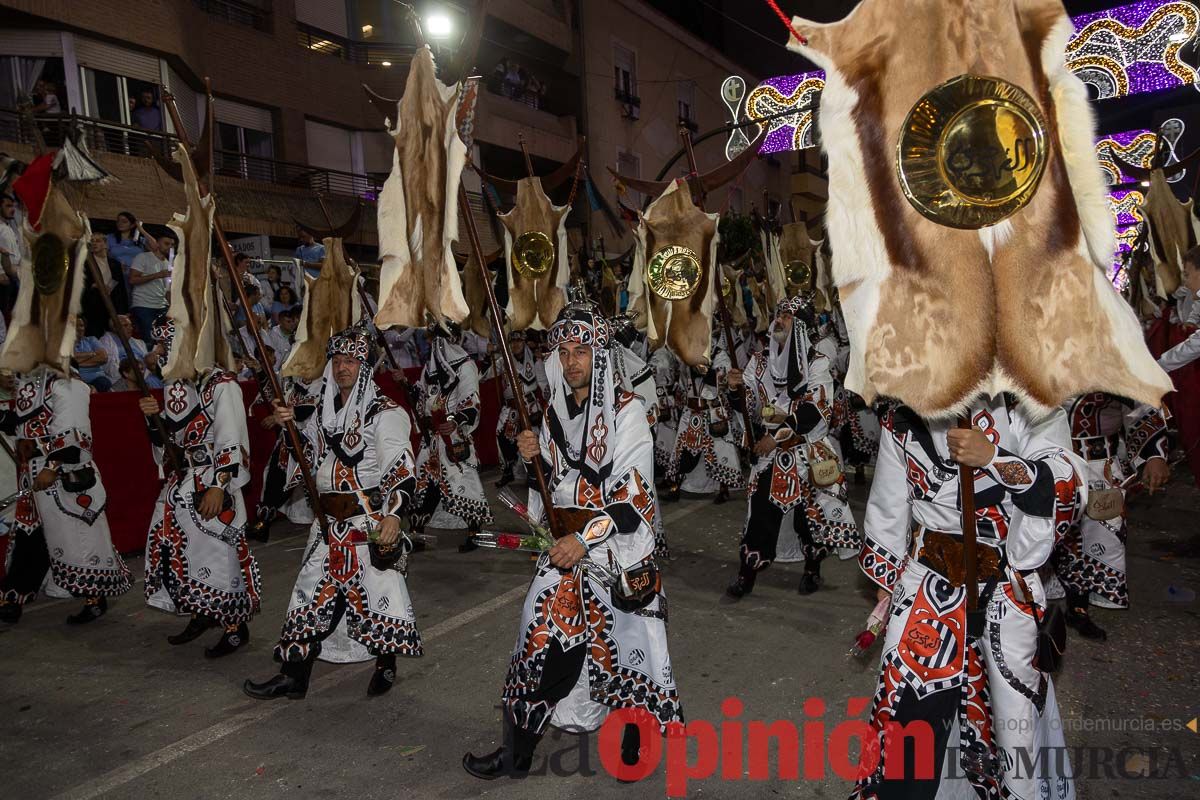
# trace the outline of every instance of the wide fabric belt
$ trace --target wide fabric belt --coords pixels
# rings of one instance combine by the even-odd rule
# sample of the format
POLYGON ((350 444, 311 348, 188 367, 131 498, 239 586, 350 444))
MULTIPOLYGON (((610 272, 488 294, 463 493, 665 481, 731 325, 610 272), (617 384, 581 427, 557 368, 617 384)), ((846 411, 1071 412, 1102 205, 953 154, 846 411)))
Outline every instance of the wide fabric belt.
POLYGON ((1077 455, 1089 461, 1104 460, 1117 455, 1119 446, 1119 437, 1116 433, 1108 436, 1072 438, 1073 448, 1077 455))
POLYGON ((373 508, 364 505, 359 494, 352 492, 329 492, 320 494, 320 504, 325 515, 339 521, 344 521, 353 517, 365 515, 377 510, 380 505, 377 491, 369 494, 373 508))
MULTIPOLYGON (((916 549, 915 558, 918 562, 935 571, 957 587, 965 585, 965 569, 963 561, 964 545, 960 535, 937 531, 926 528, 918 529, 919 545, 916 549)), ((999 549, 977 541, 976 545, 977 581, 981 583, 995 578, 999 579, 1003 577, 1000 568, 1001 554, 999 549)))
POLYGON ((706 411, 719 406, 719 401, 715 400, 708 400, 692 398, 688 397, 686 401, 687 407, 694 411, 706 411))

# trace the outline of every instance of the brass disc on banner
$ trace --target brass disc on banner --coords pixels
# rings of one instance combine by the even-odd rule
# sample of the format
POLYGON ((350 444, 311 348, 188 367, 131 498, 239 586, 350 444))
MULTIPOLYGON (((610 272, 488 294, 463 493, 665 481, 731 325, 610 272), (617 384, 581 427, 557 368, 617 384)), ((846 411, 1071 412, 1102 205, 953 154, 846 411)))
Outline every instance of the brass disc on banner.
POLYGON ((721 275, 721 292, 723 297, 728 298, 731 296, 733 288, 732 283, 728 277, 721 275))
POLYGON ((811 289, 812 275, 811 267, 806 263, 800 260, 794 260, 788 262, 785 268, 786 278, 789 289, 789 293, 794 294, 799 291, 811 289))
POLYGON ((1025 206, 1035 194, 1048 159, 1048 129, 1044 116, 1031 96, 1019 87, 995 77, 962 75, 944 83, 924 95, 909 113, 901 130, 897 153, 897 170, 903 193, 918 212, 938 224, 959 229, 977 229, 997 224, 1025 206))
POLYGON ((525 277, 537 277, 547 272, 552 266, 555 256, 555 247, 549 236, 540 231, 528 231, 523 233, 514 241, 512 249, 512 260, 518 272, 525 277))
POLYGON ((647 283, 652 291, 661 298, 668 300, 684 300, 694 294, 701 281, 701 265, 696 253, 686 246, 672 245, 658 250, 653 256, 647 268, 647 283))
POLYGON ((69 270, 70 260, 66 245, 60 237, 51 233, 43 233, 33 242, 31 254, 32 259, 34 286, 41 295, 53 295, 59 289, 69 270))

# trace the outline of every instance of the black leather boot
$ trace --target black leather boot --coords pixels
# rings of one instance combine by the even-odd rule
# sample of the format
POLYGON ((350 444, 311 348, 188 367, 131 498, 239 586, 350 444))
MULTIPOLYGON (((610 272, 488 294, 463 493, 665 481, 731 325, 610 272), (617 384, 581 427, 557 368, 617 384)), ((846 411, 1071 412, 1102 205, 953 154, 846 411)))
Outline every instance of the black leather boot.
POLYGON ((1069 606, 1065 616, 1067 625, 1073 628, 1084 638, 1100 641, 1106 641, 1107 637, 1106 631, 1095 623, 1091 618, 1086 606, 1080 607, 1069 606))
POLYGON ((718 505, 726 503, 729 499, 730 493, 728 488, 725 484, 721 484, 720 488, 712 503, 718 505))
POLYGON ((640 749, 641 745, 640 728, 635 724, 627 723, 624 727, 621 746, 621 759, 624 764, 628 766, 634 766, 638 764, 640 757, 640 749))
POLYGON ((725 591, 725 595, 735 600, 739 600, 753 591, 757 573, 756 571, 743 567, 739 572, 735 579, 728 585, 725 591))
POLYGON ((665 491, 661 495, 662 502, 678 502, 681 497, 681 485, 676 483, 669 483, 665 491))
POLYGON ((378 696, 386 693, 392 688, 395 682, 396 668, 396 658, 395 654, 377 656, 375 669, 367 688, 367 696, 378 696))
POLYGON ((20 603, 10 602, 0 603, 0 623, 15 624, 19 621, 23 611, 23 607, 20 603))
POLYGON ((797 589, 798 593, 804 595, 812 594, 818 590, 822 583, 822 579, 818 571, 806 571, 803 574, 797 589))
POLYGON ((87 600, 81 610, 75 614, 69 615, 66 619, 67 624, 76 625, 80 625, 90 623, 104 615, 107 611, 107 602, 105 597, 91 598, 87 600))
POLYGON ((302 699, 306 695, 314 657, 301 662, 284 662, 279 673, 263 683, 255 683, 247 679, 243 685, 243 692, 252 698, 265 700, 285 697, 289 699, 302 699))
POLYGON ((476 528, 469 529, 466 537, 462 543, 458 547, 458 553, 467 553, 478 549, 478 545, 473 541, 472 536, 479 532, 476 528))
POLYGON ((503 471, 499 480, 495 482, 494 486, 499 489, 505 487, 515 479, 514 472, 512 469, 507 469, 503 471))
POLYGON ((181 645, 193 641, 201 635, 207 630, 218 625, 215 621, 208 618, 197 615, 193 615, 190 619, 186 627, 178 634, 172 635, 167 637, 167 641, 173 645, 181 645))
POLYGON ((241 623, 233 631, 226 629, 216 645, 210 648, 205 648, 205 658, 219 658, 230 654, 246 646, 249 640, 249 631, 246 623, 241 623))
POLYGON ((263 521, 262 519, 257 519, 247 528, 246 535, 247 538, 258 542, 264 543, 269 540, 270 530, 270 522, 263 521))
POLYGON ((491 753, 481 756, 476 756, 469 752, 464 755, 462 763, 465 770, 470 774, 480 779, 491 780, 506 776, 517 777, 524 777, 530 771, 532 764, 532 754, 523 756, 511 755, 507 749, 502 746, 491 753))

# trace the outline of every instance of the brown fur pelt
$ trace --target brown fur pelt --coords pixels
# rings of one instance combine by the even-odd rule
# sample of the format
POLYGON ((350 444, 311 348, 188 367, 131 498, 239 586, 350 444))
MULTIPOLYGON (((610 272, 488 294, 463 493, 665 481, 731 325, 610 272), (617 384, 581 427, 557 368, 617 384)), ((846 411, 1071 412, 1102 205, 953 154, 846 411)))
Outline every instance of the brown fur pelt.
POLYGON ((509 292, 509 299, 507 308, 508 324, 512 330, 548 329, 554 322, 565 303, 565 291, 569 277, 568 246, 565 225, 565 219, 571 206, 554 206, 544 191, 539 177, 528 177, 518 181, 516 203, 513 209, 498 216, 505 229, 505 250, 509 292), (542 232, 555 245, 555 260, 551 268, 536 278, 522 276, 512 264, 512 244, 522 234, 531 231, 542 232))
POLYGON ((1064 67, 1064 45, 1074 30, 1059 0, 865 0, 843 21, 827 25, 793 19, 794 28, 809 44, 788 43, 827 71, 819 118, 829 166, 829 199, 826 221, 833 252, 833 271, 851 339, 851 360, 845 385, 871 403, 879 395, 897 398, 925 417, 951 416, 981 393, 1012 392, 1044 411, 1075 395, 1100 390, 1156 405, 1172 384, 1147 351, 1136 317, 1107 280, 1106 270, 1116 244, 1106 190, 1093 148, 1093 123, 1084 85, 1064 67), (1028 205, 997 226, 976 231, 945 228, 921 216, 904 198, 896 171, 896 147, 905 118, 924 92, 964 73, 997 76, 1029 92, 1049 120, 1049 160, 1038 191, 1028 205))
POLYGON ((729 295, 725 297, 725 303, 735 327, 740 328, 746 325, 748 321, 742 296, 741 283, 742 270, 735 269, 728 265, 722 265, 722 276, 730 283, 731 287, 729 295))
MULTIPOLYGON (((462 281, 464 288, 464 295, 470 312, 462 326, 464 331, 469 330, 486 339, 490 339, 491 333, 490 313, 483 274, 473 253, 468 258, 462 274, 462 281)), ((490 265, 498 256, 499 252, 494 252, 490 255, 484 255, 490 265)), ((489 268, 488 274, 494 285, 495 278, 489 268)))
POLYGON ((696 207, 685 184, 675 180, 646 210, 638 227, 635 260, 628 288, 631 307, 640 301, 648 305, 646 331, 652 351, 666 344, 674 354, 690 366, 704 369, 710 362, 712 320, 716 304, 717 279, 716 254, 719 238, 717 230, 719 214, 707 214, 696 207), (655 252, 673 244, 688 247, 696 253, 701 263, 701 284, 689 298, 669 302, 651 291, 646 281, 646 269, 655 252))
POLYGON ((466 152, 455 126, 457 86, 447 87, 436 79, 432 55, 427 47, 421 47, 412 60, 403 97, 398 104, 392 134, 396 146, 392 170, 381 192, 378 204, 379 250, 382 262, 380 273, 380 305, 374 321, 380 328, 426 325, 426 311, 437 321, 448 319, 458 324, 469 315, 451 248, 458 235, 458 190, 466 152))
POLYGON ((1182 256, 1197 244, 1197 223, 1192 212, 1194 201, 1179 202, 1160 168, 1151 171, 1150 186, 1146 191, 1142 211, 1149 238, 1150 250, 1154 264, 1155 288, 1160 298, 1169 299, 1180 286, 1182 279, 1182 256))
POLYGON ((37 234, 26 225, 24 233, 32 248, 40 237, 56 236, 62 243, 67 261, 66 272, 53 294, 44 295, 35 288, 33 262, 24 259, 18 269, 20 288, 6 339, 0 354, 0 367, 20 373, 30 372, 39 364, 44 364, 64 374, 70 374, 70 362, 76 339, 76 320, 81 308, 81 299, 88 255, 87 244, 91 234, 88 218, 73 208, 62 192, 52 186, 43 207, 37 234))
POLYGON ((340 238, 324 238, 325 258, 317 279, 306 278, 306 290, 294 345, 280 371, 282 377, 295 376, 306 382, 315 380, 322 375, 327 361, 326 349, 331 336, 355 324, 361 315, 361 306, 357 290, 358 270, 347 263, 340 238))
POLYGON ((233 370, 234 362, 226 335, 233 325, 214 295, 210 264, 215 203, 212 194, 201 196, 197 174, 188 152, 182 146, 176 145, 175 157, 181 168, 187 209, 186 214, 175 214, 169 226, 179 241, 173 263, 168 314, 175 323, 175 334, 162 375, 165 380, 195 380, 198 375, 215 366, 233 370))

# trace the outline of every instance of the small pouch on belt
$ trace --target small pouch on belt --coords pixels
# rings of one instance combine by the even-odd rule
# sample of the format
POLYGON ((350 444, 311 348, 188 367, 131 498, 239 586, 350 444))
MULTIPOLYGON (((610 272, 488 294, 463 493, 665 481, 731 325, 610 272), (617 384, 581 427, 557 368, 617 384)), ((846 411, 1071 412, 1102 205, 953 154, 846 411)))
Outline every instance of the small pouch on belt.
POLYGON ((1115 488, 1089 490, 1089 497, 1085 513, 1089 518, 1099 521, 1104 521, 1112 519, 1121 515, 1124 509, 1124 495, 1121 489, 1115 488))
POLYGON ((810 445, 807 452, 808 458, 809 477, 812 483, 819 487, 827 487, 836 484, 841 477, 841 469, 833 453, 822 445, 810 445))

